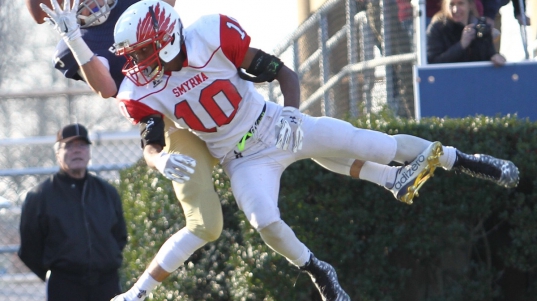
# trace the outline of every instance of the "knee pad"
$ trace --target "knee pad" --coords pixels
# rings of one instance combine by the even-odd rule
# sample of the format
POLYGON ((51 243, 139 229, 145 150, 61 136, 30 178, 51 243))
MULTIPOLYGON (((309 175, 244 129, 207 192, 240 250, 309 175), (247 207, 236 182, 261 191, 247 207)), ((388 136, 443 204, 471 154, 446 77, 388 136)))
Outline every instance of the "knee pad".
POLYGON ((351 175, 350 174, 351 167, 355 160, 354 159, 338 158, 312 158, 312 160, 322 167, 335 173, 341 174, 347 176, 351 175))
POLYGON ((183 186, 185 185, 174 182, 174 189, 178 197, 181 195, 180 202, 182 206, 186 221, 186 228, 190 230, 195 235, 209 242, 218 239, 222 232, 223 228, 223 215, 220 200, 213 188, 199 189, 200 187, 193 189, 185 189, 181 190, 176 186, 183 186))
POLYGON ((223 215, 220 207, 218 207, 218 210, 214 210, 210 215, 205 214, 201 214, 196 217, 186 217, 186 227, 193 233, 197 236, 209 242, 214 241, 219 238, 222 232, 223 228, 223 215))
POLYGON ((216 241, 220 236, 222 232, 223 228, 223 222, 221 217, 219 220, 214 220, 206 221, 202 224, 192 223, 187 223, 186 227, 193 233, 201 238, 202 238, 208 242, 216 241))
POLYGON ((258 230, 258 231, 265 242, 269 243, 269 241, 272 242, 276 242, 280 240, 284 239, 285 234, 284 233, 284 225, 287 225, 281 220, 272 223, 258 230))

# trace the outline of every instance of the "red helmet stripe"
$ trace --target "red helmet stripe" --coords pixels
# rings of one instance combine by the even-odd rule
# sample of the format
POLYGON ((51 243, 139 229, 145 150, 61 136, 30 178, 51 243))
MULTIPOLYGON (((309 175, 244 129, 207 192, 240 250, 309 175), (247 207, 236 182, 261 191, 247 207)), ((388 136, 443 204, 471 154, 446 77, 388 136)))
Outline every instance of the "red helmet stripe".
POLYGON ((170 25, 171 19, 171 14, 166 15, 166 11, 161 7, 159 2, 154 9, 155 16, 157 20, 154 20, 150 10, 149 10, 144 18, 139 20, 137 28, 137 41, 142 42, 154 39, 155 37, 160 36, 166 34, 171 34, 175 25, 178 20, 174 20, 170 25), (155 29, 153 25, 156 22, 158 25, 158 29, 155 29), (157 32, 154 31, 157 30, 157 32))

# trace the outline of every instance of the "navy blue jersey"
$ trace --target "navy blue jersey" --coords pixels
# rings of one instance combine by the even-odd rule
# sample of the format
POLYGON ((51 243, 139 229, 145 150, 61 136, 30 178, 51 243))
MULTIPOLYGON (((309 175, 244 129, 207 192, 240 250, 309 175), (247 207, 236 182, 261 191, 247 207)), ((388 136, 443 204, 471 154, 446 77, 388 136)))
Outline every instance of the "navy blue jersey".
MULTIPOLYGON (((113 33, 115 25, 122 13, 130 6, 140 0, 118 0, 118 4, 113 8, 107 21, 102 24, 81 30, 82 37, 91 50, 97 55, 107 59, 110 66, 110 72, 118 89, 124 77, 121 71, 125 63, 125 58, 122 56, 117 56, 108 50, 114 43, 113 33)), ((63 40, 60 40, 56 48, 56 51, 53 59, 56 69, 60 70, 67 78, 78 80, 83 80, 78 73, 79 67, 70 50, 63 40)))

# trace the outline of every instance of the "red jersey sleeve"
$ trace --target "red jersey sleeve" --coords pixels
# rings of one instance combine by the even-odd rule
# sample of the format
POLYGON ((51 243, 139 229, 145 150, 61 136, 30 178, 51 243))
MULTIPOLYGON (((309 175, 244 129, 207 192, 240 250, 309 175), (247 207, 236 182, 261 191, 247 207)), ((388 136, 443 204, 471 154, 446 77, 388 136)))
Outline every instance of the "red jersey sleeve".
POLYGON ((230 61, 238 68, 243 61, 246 53, 249 47, 251 38, 242 28, 237 21, 225 15, 220 15, 220 39, 223 52, 230 61))
POLYGON ((161 113, 140 102, 132 100, 123 100, 125 99, 119 101, 119 107, 122 114, 125 117, 134 124, 137 124, 144 118, 151 115, 157 115, 164 116, 161 113))

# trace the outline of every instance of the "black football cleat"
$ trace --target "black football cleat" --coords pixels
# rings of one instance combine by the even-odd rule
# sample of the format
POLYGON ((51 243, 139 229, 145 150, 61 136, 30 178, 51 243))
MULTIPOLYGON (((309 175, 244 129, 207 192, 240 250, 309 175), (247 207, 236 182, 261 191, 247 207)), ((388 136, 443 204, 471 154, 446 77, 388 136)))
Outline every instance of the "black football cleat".
POLYGON ((474 154, 472 155, 463 153, 457 150, 457 158, 452 170, 462 172, 476 178, 488 180, 493 182, 500 186, 508 188, 513 188, 517 186, 519 181, 519 173, 518 169, 513 162, 506 160, 496 158, 489 155, 481 154, 474 154))
POLYGON ((321 295, 323 301, 350 301, 350 298, 346 292, 340 287, 335 269, 329 264, 319 260, 312 254, 309 261, 302 267, 300 269, 308 273, 321 295))

